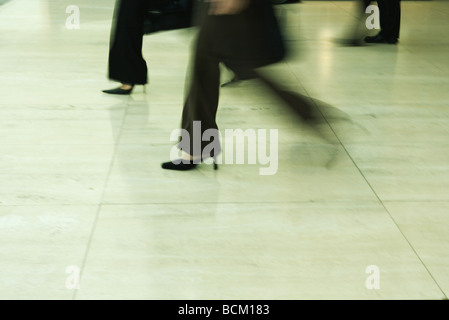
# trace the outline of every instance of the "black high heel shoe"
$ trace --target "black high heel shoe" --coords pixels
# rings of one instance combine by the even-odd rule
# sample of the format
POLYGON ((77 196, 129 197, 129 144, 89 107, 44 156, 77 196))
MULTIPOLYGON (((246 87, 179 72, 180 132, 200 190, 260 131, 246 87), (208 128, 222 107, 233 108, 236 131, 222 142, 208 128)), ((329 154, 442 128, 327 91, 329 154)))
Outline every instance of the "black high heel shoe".
POLYGON ((134 88, 134 85, 131 85, 133 86, 129 89, 123 89, 120 87, 113 89, 105 90, 101 91, 108 94, 123 95, 127 95, 131 94, 134 88))
MULTIPOLYGON (((176 159, 178 160, 166 162, 161 165, 162 168, 167 170, 186 171, 194 169, 199 164, 194 161, 195 160, 186 161, 188 160, 176 159)), ((218 170, 218 166, 216 162, 216 161, 215 157, 213 160, 214 170, 218 170)), ((205 160, 203 159, 200 161, 202 162, 205 160)))

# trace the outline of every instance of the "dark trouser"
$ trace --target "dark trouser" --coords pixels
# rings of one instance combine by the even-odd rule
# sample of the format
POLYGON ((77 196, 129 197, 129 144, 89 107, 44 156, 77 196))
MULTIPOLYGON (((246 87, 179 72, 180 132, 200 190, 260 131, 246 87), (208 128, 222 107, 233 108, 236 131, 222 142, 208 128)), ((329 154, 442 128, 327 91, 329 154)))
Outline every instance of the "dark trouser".
POLYGON ((111 32, 109 59, 109 65, 108 74, 110 79, 123 83, 132 84, 147 84, 147 65, 142 55, 143 33, 143 29, 145 14, 147 0, 117 0, 115 7, 113 26, 111 32))
POLYGON ((401 14, 400 0, 378 0, 380 15, 381 34, 385 39, 390 40, 395 40, 399 39, 401 14))
MULTIPOLYGON (((262 82, 302 119, 309 120, 314 107, 308 99, 296 94, 284 91, 275 83, 255 70, 258 66, 268 64, 266 61, 258 60, 257 52, 267 52, 270 48, 258 50, 263 46, 262 42, 268 42, 267 38, 258 33, 261 24, 266 23, 266 19, 259 15, 260 12, 255 9, 255 15, 215 16, 207 16, 203 21, 197 39, 193 60, 193 68, 190 88, 187 95, 183 110, 181 127, 188 133, 190 137, 182 137, 178 147, 191 155, 197 157, 201 156, 205 158, 218 155, 221 150, 218 140, 218 127, 216 121, 216 117, 219 101, 220 79, 220 63, 229 64, 232 60, 232 69, 238 74, 244 74, 251 78, 257 78, 262 82), (209 129, 216 134, 210 140, 202 141, 203 134, 209 129), (252 31, 238 39, 240 35, 252 29, 252 31), (195 123, 201 125, 200 131, 195 127, 195 123), (260 19, 253 23, 247 19, 260 19), (244 45, 254 40, 251 45, 244 45), (206 147, 210 153, 204 152, 206 147), (256 39, 261 39, 260 44, 256 39), (214 146, 212 151, 210 145, 214 146)), ((261 3, 261 0, 256 0, 255 3, 261 3)))

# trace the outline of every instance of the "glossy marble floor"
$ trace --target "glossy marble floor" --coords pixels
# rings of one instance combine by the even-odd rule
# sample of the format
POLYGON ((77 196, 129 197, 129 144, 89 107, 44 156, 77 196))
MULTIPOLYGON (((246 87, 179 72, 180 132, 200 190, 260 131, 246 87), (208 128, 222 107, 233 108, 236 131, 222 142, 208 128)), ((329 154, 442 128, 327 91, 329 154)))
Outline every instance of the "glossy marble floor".
POLYGON ((250 81, 222 89, 218 120, 221 129, 278 129, 278 169, 275 175, 259 175, 259 165, 222 164, 217 172, 204 163, 192 172, 171 172, 160 169, 160 163, 168 160, 173 143, 169 135, 178 127, 194 30, 172 31, 145 36, 144 46, 151 82, 145 93, 140 87, 130 96, 107 96, 100 91, 117 85, 107 79, 107 57, 114 0, 77 0, 70 2, 80 9, 80 30, 66 27, 68 2, 53 0, 12 0, 0 6, 0 299, 414 299, 445 299, 449 294, 449 176, 449 1, 402 2, 403 17, 400 44, 345 47, 336 45, 333 39, 342 36, 354 17, 353 1, 309 1, 277 7, 292 53, 287 60, 269 69, 287 88, 311 97, 325 120, 321 128, 332 139, 324 140, 295 120, 258 82, 250 81))

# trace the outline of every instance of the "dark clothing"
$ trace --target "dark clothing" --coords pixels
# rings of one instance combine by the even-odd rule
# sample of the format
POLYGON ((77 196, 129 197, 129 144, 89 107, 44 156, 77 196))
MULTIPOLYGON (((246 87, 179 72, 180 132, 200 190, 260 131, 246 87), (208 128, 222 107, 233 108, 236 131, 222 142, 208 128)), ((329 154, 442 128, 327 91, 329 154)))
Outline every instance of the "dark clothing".
POLYGON ((400 4, 400 0, 377 0, 378 4, 380 13, 380 21, 381 29, 380 33, 385 39, 390 40, 395 40, 399 39, 400 29, 401 11, 400 4))
POLYGON ((143 28, 145 17, 145 11, 147 7, 147 0, 117 0, 115 6, 113 28, 111 32, 108 75, 110 79, 123 83, 132 84, 147 84, 147 65, 142 55, 143 33, 143 28))
POLYGON ((272 81, 262 76, 257 72, 256 68, 277 62, 283 59, 286 53, 282 36, 277 23, 270 0, 252 0, 248 8, 240 14, 220 16, 207 15, 202 21, 196 44, 193 60, 193 71, 190 88, 187 95, 183 110, 181 127, 190 135, 189 139, 182 139, 178 147, 191 155, 196 157, 200 156, 207 157, 217 155, 221 150, 216 136, 210 141, 202 141, 201 136, 209 129, 214 129, 218 132, 216 117, 219 100, 220 80, 220 63, 224 63, 236 73, 260 80, 300 116, 304 119, 309 117, 313 107, 306 99, 294 94, 283 91, 272 81), (215 147, 211 154, 203 155, 206 146, 210 146, 212 140, 215 147), (198 121, 201 125, 201 133, 196 132, 194 123, 198 121), (201 148, 193 149, 201 144, 201 148))

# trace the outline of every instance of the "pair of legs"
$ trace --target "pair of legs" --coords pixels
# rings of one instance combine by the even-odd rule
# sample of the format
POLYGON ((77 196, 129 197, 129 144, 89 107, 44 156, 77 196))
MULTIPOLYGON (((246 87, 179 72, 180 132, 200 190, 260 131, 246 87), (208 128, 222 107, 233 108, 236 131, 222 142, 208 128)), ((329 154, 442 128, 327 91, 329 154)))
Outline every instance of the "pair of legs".
POLYGON ((109 79, 120 82, 121 86, 117 89, 107 90, 103 92, 114 94, 130 94, 134 86, 139 84, 144 85, 147 83, 147 65, 142 55, 142 49, 144 30, 145 13, 148 0, 117 0, 115 5, 113 26, 111 32, 109 57, 108 66, 108 75, 109 79))

